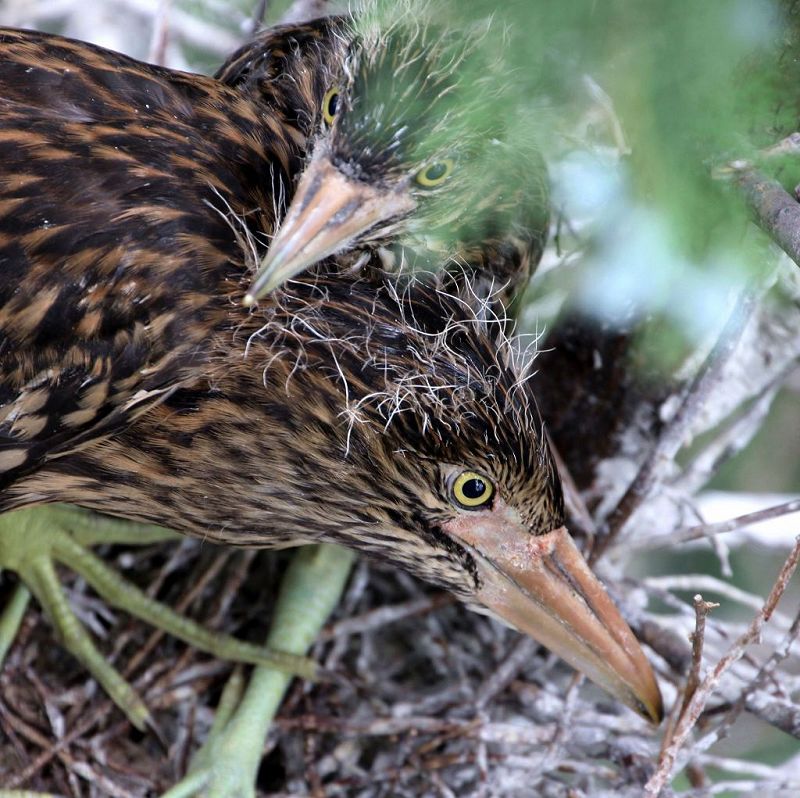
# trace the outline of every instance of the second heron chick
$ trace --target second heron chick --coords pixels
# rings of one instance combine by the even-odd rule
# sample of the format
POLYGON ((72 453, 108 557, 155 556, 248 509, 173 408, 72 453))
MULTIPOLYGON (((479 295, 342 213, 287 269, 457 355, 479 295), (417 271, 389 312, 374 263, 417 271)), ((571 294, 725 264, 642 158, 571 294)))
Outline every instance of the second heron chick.
POLYGON ((309 144, 309 158, 300 175, 294 197, 244 302, 248 304, 327 256, 349 254, 348 262, 364 263, 361 253, 378 253, 388 270, 434 270, 449 262, 487 278, 498 287, 523 285, 541 256, 549 220, 545 169, 535 146, 531 122, 514 128, 511 98, 505 89, 509 76, 486 30, 462 31, 438 25, 426 4, 401 3, 398 10, 378 9, 358 14, 339 30, 349 40, 339 75, 333 75, 322 99, 318 132, 309 144))

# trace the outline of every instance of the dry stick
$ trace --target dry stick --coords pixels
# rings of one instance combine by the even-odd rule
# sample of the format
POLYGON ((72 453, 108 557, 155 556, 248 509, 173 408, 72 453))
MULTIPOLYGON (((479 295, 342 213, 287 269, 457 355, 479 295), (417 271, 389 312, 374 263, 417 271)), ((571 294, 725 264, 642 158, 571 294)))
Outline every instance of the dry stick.
POLYGON ((577 524, 579 529, 593 542, 597 533, 595 521, 588 509, 569 469, 547 431, 545 432, 550 451, 555 462, 562 485, 567 512, 577 524))
POLYGON ((73 763, 72 770, 96 791, 102 791, 100 794, 108 796, 110 798, 137 798, 134 794, 124 789, 114 782, 109 779, 107 775, 94 769, 85 761, 80 760, 73 763))
MULTIPOLYGON (((27 741, 43 749, 47 749, 51 744, 51 740, 21 717, 15 714, 0 701, 0 715, 6 722, 11 729, 27 741)), ((74 762, 72 753, 63 749, 58 754, 60 760, 68 767, 74 762)), ((10 784, 11 788, 17 784, 10 784)))
MULTIPOLYGON (((681 798, 709 798, 713 795, 722 795, 755 796, 759 795, 772 797, 778 795, 782 796, 798 794, 798 781, 786 777, 780 780, 774 779, 761 780, 747 779, 724 780, 716 781, 713 786, 713 792, 707 787, 680 793, 681 798)), ((282 798, 294 798, 290 795, 286 795, 282 798)), ((280 795, 273 798, 281 798, 280 795)))
POLYGON ((254 560, 258 553, 258 549, 244 549, 237 553, 237 557, 232 572, 227 578, 223 586, 217 592, 215 599, 216 606, 212 608, 206 624, 211 629, 219 628, 228 616, 229 610, 235 599, 240 593, 242 586, 247 578, 254 560))
POLYGON ((730 773, 757 776, 766 779, 774 779, 783 765, 774 766, 751 761, 743 761, 742 759, 711 754, 700 754, 698 759, 703 765, 730 773))
MULTIPOLYGON (((203 21, 191 12, 178 8, 172 8, 170 12, 170 28, 174 39, 225 58, 240 46, 241 42, 238 36, 213 23, 203 21)), ((115 0, 115 4, 122 9, 128 9, 138 16, 150 17, 152 10, 152 0, 115 0)))
POLYGON ((747 163, 734 170, 735 180, 744 195, 755 221, 781 248, 796 264, 800 266, 800 204, 776 181, 767 177, 747 163))
MULTIPOLYGON (((774 673, 778 665, 789 656, 791 648, 800 635, 800 610, 799 608, 792 623, 782 642, 769 657, 756 675, 744 689, 738 699, 727 713, 723 722, 701 742, 704 750, 718 740, 724 738, 743 709, 749 709, 752 704, 759 700, 754 695, 774 673)), ((795 737, 800 737, 800 724, 797 711, 795 711, 795 720, 793 728, 783 730, 795 737)))
MULTIPOLYGON (((198 598, 212 580, 217 576, 229 559, 231 552, 223 551, 215 557, 210 565, 189 588, 175 605, 175 610, 182 614, 186 612, 191 604, 198 598)), ((145 643, 130 659, 123 673, 125 677, 130 677, 166 634, 163 630, 155 629, 151 633, 145 643)), ((189 646, 187 650, 192 650, 189 646)))
POLYGON ((735 531, 750 525, 760 523, 800 511, 800 499, 795 499, 784 503, 760 510, 748 513, 720 522, 695 525, 678 530, 674 532, 656 536, 640 541, 633 541, 630 545, 630 550, 646 549, 648 550, 671 546, 677 543, 692 541, 735 531))
POLYGON ((565 757, 565 744, 568 734, 573 728, 574 718, 580 690, 585 678, 582 673, 575 672, 572 676, 564 697, 564 702, 560 717, 556 725, 556 729, 550 742, 541 757, 542 765, 555 769, 555 763, 562 761, 565 757))
POLYGON ((632 150, 626 138, 623 125, 615 109, 613 99, 589 74, 583 74, 582 81, 585 89, 595 104, 601 111, 607 120, 613 136, 615 146, 619 156, 627 156, 631 154, 632 150))
POLYGON ((252 13, 249 29, 250 34, 254 36, 260 31, 265 21, 269 6, 269 0, 258 0, 252 13))
POLYGON ((746 708, 748 713, 790 736, 800 740, 800 707, 788 700, 765 696, 761 694, 749 695, 746 700, 746 708))
POLYGON ((671 464, 684 443, 687 433, 710 392, 718 381, 722 371, 735 350, 744 329, 756 305, 756 296, 752 288, 747 287, 741 293, 717 341, 698 371, 685 393, 681 404, 672 420, 655 442, 633 481, 606 521, 607 534, 598 539, 589 561, 595 562, 620 533, 633 514, 648 497, 656 484, 665 466, 671 464))
POLYGON ((539 745, 550 742, 557 729, 557 723, 548 723, 533 727, 510 722, 485 722, 455 718, 445 718, 416 715, 397 717, 376 717, 365 721, 328 716, 308 715, 291 718, 280 717, 275 720, 275 725, 284 730, 298 730, 334 734, 341 737, 419 735, 427 734, 470 737, 488 742, 509 745, 539 745))
POLYGON ((719 603, 705 601, 699 593, 692 598, 696 619, 695 632, 691 635, 692 651, 692 660, 681 707, 680 715, 684 714, 689 703, 700 685, 700 674, 705 636, 706 618, 710 611, 719 607, 719 603))
POLYGON ((689 672, 680 705, 676 703, 672 713, 662 741, 662 755, 664 749, 684 715, 691 700, 695 694, 700 684, 700 674, 705 637, 706 617, 711 610, 719 607, 719 603, 706 602, 699 593, 693 597, 693 604, 695 612, 695 631, 690 637, 692 645, 692 654, 689 672))
POLYGON ((538 645, 534 640, 526 636, 518 639, 514 644, 509 653, 505 654, 499 666, 493 670, 476 691, 475 698, 475 705, 477 710, 482 710, 490 703, 497 694, 504 691, 517 676, 520 670, 528 664, 535 657, 538 645))
POLYGON ((762 157, 769 158, 781 157, 787 155, 795 155, 800 154, 800 132, 793 132, 776 144, 764 149, 760 150, 759 153, 762 157))
MULTIPOLYGON (((26 765, 25 769, 14 775, 5 787, 12 789, 28 781, 55 757, 59 757, 71 744, 80 738, 96 724, 105 719, 116 706, 111 700, 107 699, 93 708, 89 707, 82 720, 78 721, 64 736, 55 741, 49 741, 42 752, 38 755, 34 761, 26 765)), ((143 679, 136 683, 136 687, 140 689, 148 684, 143 679)))
MULTIPOLYGON (((195 542, 186 540, 179 545, 174 546, 169 558, 150 582, 145 592, 149 598, 155 599, 170 574, 193 556, 192 551, 198 551, 194 549, 187 549, 187 544, 195 542)), ((124 649, 129 643, 137 628, 137 620, 131 617, 116 638, 108 659, 112 664, 116 662, 124 649)), ((142 557, 147 555, 147 550, 140 546, 133 555, 136 562, 142 557)), ((130 677, 132 671, 123 671, 123 676, 130 677)), ((182 608, 176 607, 177 611, 183 612, 182 608)))
POLYGON ((692 458, 682 473, 673 484, 674 488, 688 495, 692 495, 705 485, 718 471, 721 466, 745 448, 763 425, 776 395, 797 366, 793 358, 780 372, 762 386, 755 394, 755 401, 737 418, 724 429, 692 458))
POLYGON ((714 691, 717 687, 724 673, 744 655, 747 647, 758 640, 764 624, 769 621, 793 574, 800 559, 800 538, 799 536, 760 612, 756 616, 748 628, 736 641, 702 682, 687 706, 660 758, 658 768, 645 786, 644 798, 658 798, 671 777, 677 757, 714 691))
MULTIPOLYGON (((214 560, 211 565, 201 576, 188 592, 183 595, 175 607, 177 612, 184 613, 205 587, 217 574, 227 561, 230 554, 223 551, 214 560)), ((163 630, 155 629, 151 633, 147 640, 128 661, 122 673, 125 678, 130 678, 142 662, 166 634, 163 630)), ((133 627, 128 623, 128 629, 123 632, 114 648, 113 658, 116 658, 130 637, 129 629, 133 627)), ((168 672, 148 681, 149 687, 148 693, 158 689, 170 677, 168 672)), ((82 709, 90 697, 85 695, 73 709, 71 713, 71 720, 83 715, 82 709)), ((179 670, 188 657, 192 655, 192 648, 187 646, 177 663, 173 663, 172 670, 179 670)), ((148 594, 152 597, 162 583, 163 568, 162 573, 148 589, 148 594)), ((151 728, 158 737, 162 737, 162 732, 156 725, 151 728)))
MULTIPOLYGON (((703 590, 712 591, 732 601, 757 611, 761 609, 763 602, 762 596, 737 587, 724 579, 702 573, 682 573, 684 574, 650 577, 644 577, 641 581, 642 586, 649 590, 656 589, 694 591, 703 590)), ((788 627, 790 620, 785 616, 779 613, 778 617, 788 627)), ((683 606, 683 602, 677 600, 678 605, 683 606)))
POLYGON ((318 641, 324 642, 341 637, 364 633, 377 629, 384 629, 391 624, 405 620, 412 617, 424 615, 456 602, 455 597, 450 594, 438 593, 431 595, 424 596, 400 603, 377 608, 358 615, 344 618, 326 629, 319 636, 318 641))
POLYGON ((157 6, 153 14, 153 25, 147 58, 148 62, 162 66, 166 66, 166 52, 169 36, 169 24, 170 0, 158 0, 157 6))

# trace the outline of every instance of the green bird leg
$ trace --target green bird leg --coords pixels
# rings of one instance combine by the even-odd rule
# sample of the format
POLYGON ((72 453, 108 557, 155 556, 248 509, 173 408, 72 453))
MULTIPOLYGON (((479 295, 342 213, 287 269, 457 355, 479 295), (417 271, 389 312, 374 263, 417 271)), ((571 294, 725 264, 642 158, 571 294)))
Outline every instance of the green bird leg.
MULTIPOLYGON (((188 798, 195 795, 204 798, 255 798, 255 784, 266 735, 291 679, 287 674, 265 666, 256 667, 245 690, 241 673, 234 673, 223 692, 208 739, 194 757, 186 777, 164 794, 161 798, 188 798)), ((285 576, 277 602, 274 619, 266 644, 299 655, 306 652, 340 599, 355 557, 351 551, 333 545, 306 546, 296 553, 285 576)))
POLYGON ((317 676, 316 665, 309 659, 280 651, 272 651, 212 632, 149 597, 90 551, 88 547, 102 543, 141 545, 179 538, 177 534, 164 528, 105 517, 65 505, 47 505, 0 514, 0 567, 15 571, 22 582, 0 616, 0 665, 17 632, 30 594, 37 599, 51 620, 66 649, 82 663, 136 728, 144 730, 150 719, 149 711, 132 686, 104 658, 71 608, 57 576, 55 565, 62 564, 77 573, 108 603, 218 658, 251 664, 266 665, 311 679, 317 676))

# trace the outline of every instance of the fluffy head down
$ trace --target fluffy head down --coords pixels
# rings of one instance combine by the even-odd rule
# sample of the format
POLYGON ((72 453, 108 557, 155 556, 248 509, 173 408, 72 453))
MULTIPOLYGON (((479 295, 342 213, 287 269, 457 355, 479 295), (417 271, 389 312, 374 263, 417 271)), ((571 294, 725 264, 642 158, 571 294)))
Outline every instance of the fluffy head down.
POLYGON ((406 235, 431 244, 438 238, 440 250, 456 251, 462 246, 510 233, 525 236, 542 235, 547 223, 547 192, 545 171, 536 146, 537 120, 527 118, 524 131, 514 127, 517 114, 509 88, 514 79, 503 57, 497 26, 487 20, 466 30, 438 17, 431 3, 409 1, 396 3, 367 3, 353 19, 351 34, 353 38, 344 67, 342 105, 331 131, 332 160, 357 178, 407 183, 418 201, 417 210, 408 223, 406 235), (441 183, 425 179, 446 167, 450 172, 441 183))
POLYGON ((340 543, 395 563, 468 599, 475 594, 476 578, 472 555, 443 531, 443 525, 471 512, 453 503, 452 478, 467 470, 478 472, 493 483, 495 500, 512 507, 531 536, 544 533, 563 524, 562 498, 557 475, 542 435, 525 357, 484 312, 486 304, 419 286, 399 295, 393 283, 339 276, 295 281, 248 316, 232 302, 231 326, 214 334, 212 360, 203 375, 140 417, 131 429, 53 462, 11 488, 18 506, 38 500, 70 501, 110 513, 164 524, 188 533, 233 544, 271 547, 323 541, 340 543))
POLYGON ((503 333, 505 321, 490 314, 489 303, 470 294, 452 295, 420 283, 399 292, 394 281, 373 282, 338 278, 293 282, 262 311, 264 324, 249 337, 248 360, 260 362, 265 392, 280 394, 291 410, 290 425, 299 435, 285 439, 286 448, 314 452, 296 487, 295 501, 318 506, 306 515, 306 530, 318 528, 319 535, 381 555, 466 597, 473 591, 471 556, 441 531, 443 524, 465 513, 452 499, 452 478, 465 470, 476 471, 491 480, 497 496, 515 509, 531 534, 542 534, 563 524, 563 501, 557 475, 544 438, 531 383, 531 355, 503 333))

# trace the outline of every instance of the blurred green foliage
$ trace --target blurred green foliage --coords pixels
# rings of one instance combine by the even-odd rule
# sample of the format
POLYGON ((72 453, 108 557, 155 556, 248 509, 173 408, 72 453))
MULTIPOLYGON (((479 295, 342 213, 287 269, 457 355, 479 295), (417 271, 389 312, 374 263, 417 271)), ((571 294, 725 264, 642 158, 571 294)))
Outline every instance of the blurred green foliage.
POLYGON ((712 178, 712 168, 733 159, 753 159, 792 186, 800 180, 799 157, 764 162, 757 153, 797 128, 800 76, 797 37, 800 14, 796 0, 672 0, 666 3, 644 3, 633 0, 571 0, 548 2, 477 0, 468 4, 451 1, 447 12, 467 26, 490 14, 495 18, 492 47, 503 53, 520 120, 537 129, 541 146, 553 167, 556 203, 568 219, 581 221, 580 245, 586 254, 577 283, 571 286, 579 304, 591 312, 613 317, 635 307, 670 321, 672 334, 659 333, 660 346, 651 354, 673 365, 686 345, 719 326, 742 279, 762 272, 770 263, 761 237, 747 234, 747 216, 740 197, 723 182, 712 178))
MULTIPOLYGON (((483 109, 469 108, 477 131, 505 116, 508 140, 518 140, 520 153, 532 135, 552 166, 556 208, 582 230, 578 239, 564 243, 584 250, 579 275, 566 275, 574 301, 590 312, 613 318, 634 308, 659 319, 657 339, 644 342, 649 359, 660 358, 671 369, 697 338, 718 328, 741 281, 770 267, 762 238, 748 233, 746 210, 738 194, 712 175, 713 168, 734 159, 752 159, 791 188, 800 180, 800 157, 764 160, 759 153, 796 129, 800 115, 799 0, 672 0, 655 4, 636 0, 470 0, 362 0, 361 4, 391 19, 405 12, 410 27, 422 20, 484 32, 487 18, 493 19, 473 63, 484 72, 487 51, 497 55, 491 77, 501 91, 483 109)), ((271 0, 267 21, 276 22, 290 4, 288 0, 271 0)), ((469 60, 460 69, 470 72, 469 60)))

